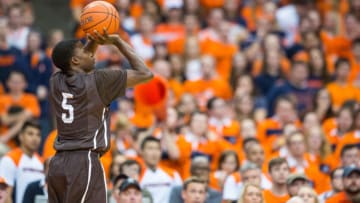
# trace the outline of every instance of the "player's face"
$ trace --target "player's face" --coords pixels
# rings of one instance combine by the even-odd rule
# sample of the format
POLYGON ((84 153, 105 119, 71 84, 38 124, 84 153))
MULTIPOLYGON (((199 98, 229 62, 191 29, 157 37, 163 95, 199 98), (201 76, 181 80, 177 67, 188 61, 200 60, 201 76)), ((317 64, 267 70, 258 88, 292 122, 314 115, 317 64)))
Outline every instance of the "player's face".
POLYGON ((159 143, 157 142, 147 142, 144 147, 142 155, 143 155, 143 158, 146 164, 150 166, 155 167, 157 166, 160 160, 161 156, 161 148, 159 143))
POLYGON ((286 182, 286 180, 290 172, 287 163, 281 163, 283 164, 273 166, 270 173, 271 177, 273 181, 274 182, 278 184, 285 184, 286 182))
POLYGON ((140 191, 135 188, 130 188, 120 193, 119 198, 120 201, 116 202, 119 203, 141 203, 142 201, 142 195, 141 191, 140 191))
POLYGON ((350 176, 343 179, 344 188, 347 193, 354 194, 358 194, 360 191, 360 174, 355 172, 353 172, 350 176))
POLYGON ((7 198, 8 193, 7 192, 7 186, 3 184, 0 184, 0 203, 5 203, 5 202, 7 198))
POLYGON ((253 186, 249 186, 246 190, 243 197, 244 203, 260 203, 262 200, 262 196, 261 192, 258 188, 253 186))
POLYGON ((28 150, 32 152, 36 152, 39 148, 41 140, 41 133, 39 129, 34 127, 28 126, 20 135, 20 139, 21 145, 25 147, 28 150))
POLYGON ((182 191, 182 198, 184 199, 184 203, 204 203, 206 199, 206 186, 205 184, 197 183, 190 183, 185 191, 182 191))
POLYGON ((93 70, 95 65, 95 61, 94 54, 89 51, 87 51, 84 49, 84 45, 80 42, 78 42, 73 54, 72 62, 79 66, 80 68, 86 72, 89 72, 93 70))

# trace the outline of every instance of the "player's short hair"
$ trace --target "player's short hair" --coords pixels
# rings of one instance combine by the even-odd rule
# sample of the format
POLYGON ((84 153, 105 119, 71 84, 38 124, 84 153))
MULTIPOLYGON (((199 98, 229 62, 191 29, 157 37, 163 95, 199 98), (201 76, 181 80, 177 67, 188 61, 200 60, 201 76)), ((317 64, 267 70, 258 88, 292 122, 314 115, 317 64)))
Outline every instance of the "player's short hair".
POLYGON ((343 157, 346 152, 351 150, 355 148, 358 149, 358 146, 355 144, 347 144, 343 146, 341 150, 341 157, 343 157))
POLYGON ((284 158, 280 157, 276 157, 276 158, 271 159, 268 165, 268 171, 271 173, 272 168, 276 166, 282 165, 284 163, 288 164, 287 160, 284 158))
POLYGON ((196 183, 203 184, 205 186, 205 190, 207 190, 207 182, 204 180, 200 178, 196 177, 191 177, 189 178, 184 181, 182 189, 185 190, 187 190, 188 186, 192 183, 196 183))
POLYGON ((23 132, 29 127, 35 128, 39 130, 41 130, 41 126, 39 122, 35 120, 28 120, 30 121, 26 121, 23 125, 21 131, 22 132, 23 132))
POLYGON ((67 73, 71 70, 71 59, 73 56, 75 47, 77 46, 75 45, 81 41, 75 39, 71 39, 69 40, 64 40, 58 43, 54 48, 52 54, 52 59, 55 66, 59 68, 62 72, 67 73))
POLYGON ((160 140, 157 138, 152 136, 148 136, 145 138, 144 139, 141 144, 141 150, 143 150, 148 142, 155 142, 159 144, 160 147, 160 140))

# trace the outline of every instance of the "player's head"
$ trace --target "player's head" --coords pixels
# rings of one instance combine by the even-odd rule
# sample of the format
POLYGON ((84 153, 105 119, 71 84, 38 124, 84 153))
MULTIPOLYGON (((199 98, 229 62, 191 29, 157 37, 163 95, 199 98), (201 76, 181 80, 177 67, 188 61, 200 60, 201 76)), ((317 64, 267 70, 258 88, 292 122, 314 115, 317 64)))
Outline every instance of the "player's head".
POLYGON ((70 74, 75 68, 82 70, 86 72, 93 70, 95 62, 94 56, 93 55, 90 51, 86 51, 83 44, 78 40, 64 40, 60 42, 54 47, 52 54, 52 59, 56 67, 57 67, 63 72, 67 74, 70 74))
POLYGON ((5 203, 5 202, 7 199, 8 193, 7 191, 8 185, 5 180, 4 178, 0 177, 0 203, 5 203))
POLYGON ((161 158, 161 147, 160 140, 154 137, 150 136, 149 136, 145 138, 144 139, 141 144, 141 153, 142 157, 144 160, 147 167, 152 168, 156 168, 161 158))
POLYGON ((26 121, 23 126, 19 135, 19 138, 21 147, 28 151, 28 152, 33 153, 37 151, 38 151, 40 145, 41 139, 41 128, 39 123, 35 121, 26 121))
POLYGON ((274 184, 283 185, 287 184, 286 183, 286 180, 288 176, 290 173, 290 169, 286 159, 278 157, 273 159, 269 162, 268 169, 271 177, 274 184))
POLYGON ((142 201, 142 193, 141 188, 139 184, 136 180, 129 178, 124 180, 123 181, 120 185, 119 188, 120 193, 119 194, 119 198, 117 201, 117 203, 141 203, 142 201))
POLYGON ((207 189, 207 183, 203 180, 197 177, 191 177, 185 181, 183 185, 182 192, 182 194, 181 194, 184 201, 184 203, 204 203, 206 199, 207 189))

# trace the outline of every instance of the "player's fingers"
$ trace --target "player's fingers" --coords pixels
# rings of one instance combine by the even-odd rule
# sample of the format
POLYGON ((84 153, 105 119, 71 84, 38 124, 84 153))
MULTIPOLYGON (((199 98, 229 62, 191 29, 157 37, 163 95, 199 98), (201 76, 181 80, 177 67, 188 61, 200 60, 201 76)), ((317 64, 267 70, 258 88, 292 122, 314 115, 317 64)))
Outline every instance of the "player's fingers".
POLYGON ((105 38, 96 30, 94 30, 95 36, 96 34, 97 41, 100 41, 98 42, 104 43, 105 42, 105 38))
POLYGON ((104 36, 106 38, 110 37, 108 35, 107 29, 104 27, 103 26, 104 36))

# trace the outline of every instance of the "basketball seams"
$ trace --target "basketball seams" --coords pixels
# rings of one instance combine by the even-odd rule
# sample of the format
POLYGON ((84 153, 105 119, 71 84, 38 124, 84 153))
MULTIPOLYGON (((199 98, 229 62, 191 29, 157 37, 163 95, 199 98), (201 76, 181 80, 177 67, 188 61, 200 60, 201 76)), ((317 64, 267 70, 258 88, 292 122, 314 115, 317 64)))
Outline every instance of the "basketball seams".
MULTIPOLYGON (((116 9, 112 5, 105 2, 97 2, 99 3, 93 6, 95 7, 87 7, 87 6, 82 10, 86 12, 81 13, 81 18, 87 18, 85 17, 90 16, 93 14, 100 14, 100 18, 99 16, 95 21, 95 24, 82 27, 83 31, 88 33, 89 29, 91 34, 92 33, 91 29, 95 29, 93 28, 104 26, 107 30, 111 30, 112 32, 117 31, 119 24, 120 19, 116 9), (101 20, 97 21, 97 20, 105 15, 101 16, 101 14, 106 14, 105 18, 101 20), (89 10, 95 10, 93 11, 87 11, 89 10), (106 21, 111 21, 107 23, 106 21), (85 9, 88 8, 88 10, 85 9)), ((102 32, 102 31, 103 30, 99 31, 102 32)))
MULTIPOLYGON (((107 17, 102 20, 91 26, 87 28, 82 29, 86 32, 90 30, 89 29, 93 28, 94 27, 95 27, 101 23, 102 23, 108 19, 109 15, 107 15, 105 16, 107 17)), ((104 7, 104 9, 105 7, 107 11, 107 7, 103 4, 99 4, 99 5, 104 7)), ((86 14, 85 12, 84 16, 86 14)))

